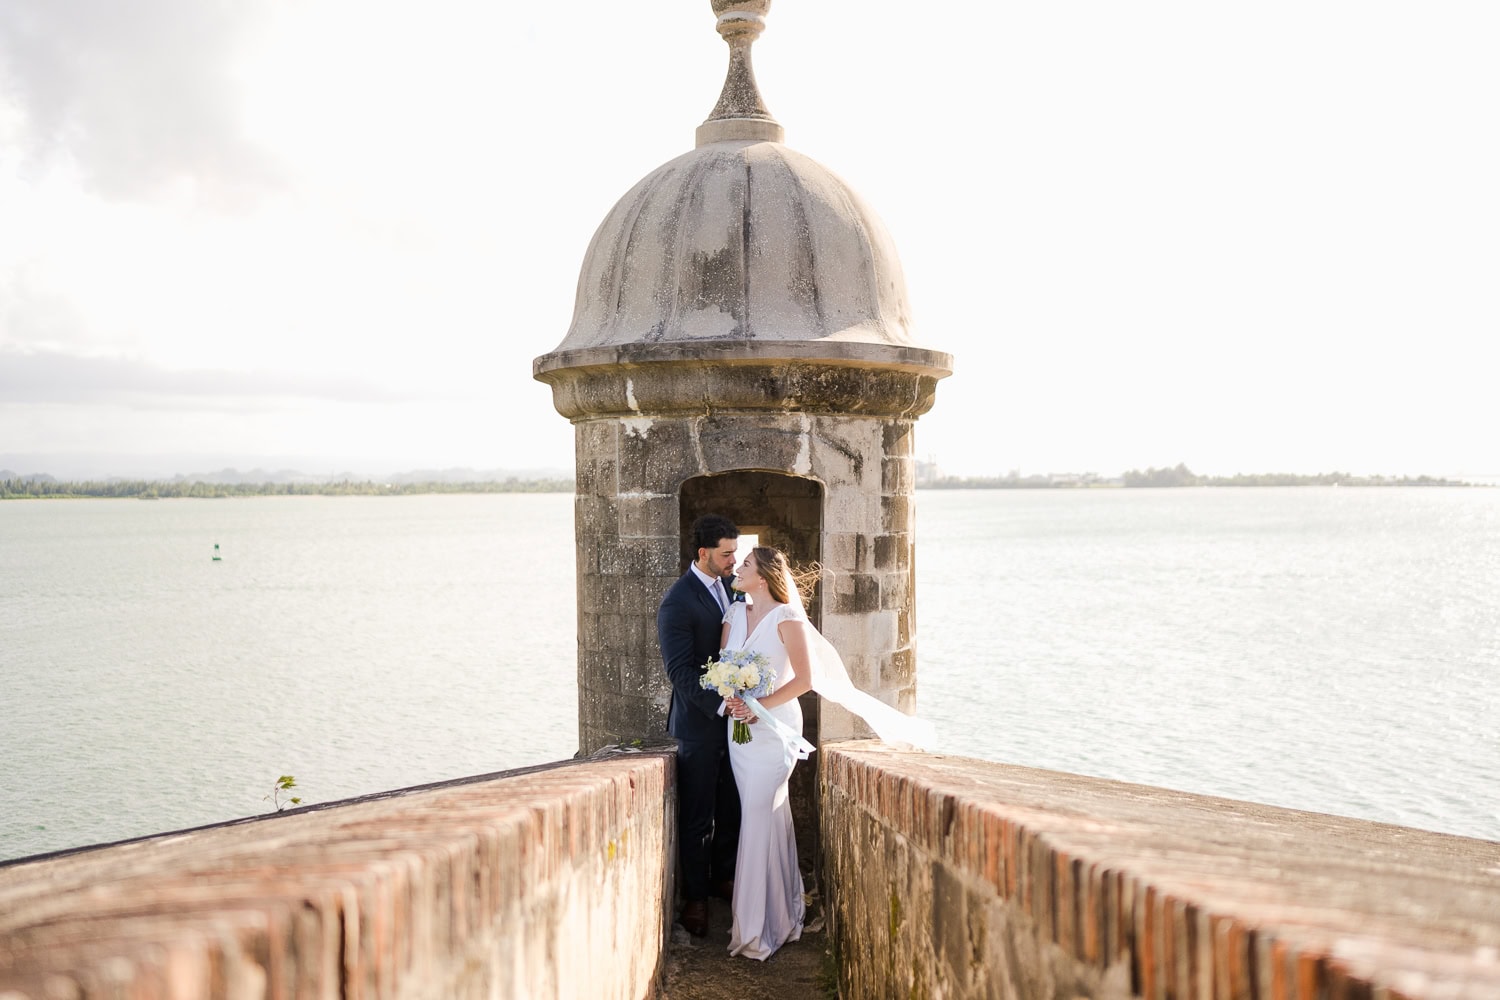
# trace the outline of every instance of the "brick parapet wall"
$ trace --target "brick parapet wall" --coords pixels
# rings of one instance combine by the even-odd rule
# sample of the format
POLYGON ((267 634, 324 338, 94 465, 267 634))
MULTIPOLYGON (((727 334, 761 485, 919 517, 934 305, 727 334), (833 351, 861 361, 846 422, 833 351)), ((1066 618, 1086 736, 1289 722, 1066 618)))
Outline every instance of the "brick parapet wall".
POLYGON ((656 990, 667 936, 675 823, 672 754, 639 753, 464 780, 0 867, 0 999, 127 998, 134 1000, 186 1000, 205 997, 340 998, 424 998, 581 996, 638 999, 656 990))
POLYGON ((897 752, 873 742, 842 742, 820 749, 824 875, 845 997, 1150 998, 1154 1000, 1492 1000, 1500 996, 1500 844, 1393 826, 959 758, 897 752))

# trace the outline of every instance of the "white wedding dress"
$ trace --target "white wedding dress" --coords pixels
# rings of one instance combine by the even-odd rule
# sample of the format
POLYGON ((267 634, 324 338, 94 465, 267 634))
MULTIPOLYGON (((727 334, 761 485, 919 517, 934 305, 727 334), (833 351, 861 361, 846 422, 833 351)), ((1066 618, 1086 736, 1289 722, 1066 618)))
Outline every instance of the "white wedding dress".
MULTIPOLYGON (((729 753, 741 802, 741 820, 732 905, 730 954, 764 960, 786 942, 800 939, 805 913, 803 893, 787 785, 798 755, 763 719, 749 727, 753 738, 743 745, 729 740, 729 753)), ((735 603, 725 617, 730 626, 725 648, 732 650, 746 648, 765 654, 780 686, 794 677, 778 628, 783 621, 808 621, 802 608, 783 604, 770 611, 747 637, 746 604, 735 603)), ((800 704, 794 699, 767 711, 800 736, 803 722, 800 704)))

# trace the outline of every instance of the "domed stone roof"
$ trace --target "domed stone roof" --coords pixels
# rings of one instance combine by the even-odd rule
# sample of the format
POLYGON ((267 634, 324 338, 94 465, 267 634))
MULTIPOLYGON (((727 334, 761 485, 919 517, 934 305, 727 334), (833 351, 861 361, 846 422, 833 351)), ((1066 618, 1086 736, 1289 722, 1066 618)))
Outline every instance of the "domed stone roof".
POLYGON ((777 142, 732 139, 708 143, 663 165, 641 181, 614 206, 593 238, 582 266, 572 326, 558 350, 667 341, 805 341, 826 340, 908 345, 912 342, 910 313, 902 270, 892 242, 878 218, 845 182, 813 160, 777 142))
MULTIPOLYGON (((783 144, 783 132, 762 103, 750 64, 750 45, 762 30, 770 0, 712 0, 719 32, 730 45, 730 67, 717 107, 697 131, 697 147, 652 171, 618 201, 593 236, 581 267, 572 325, 557 349, 535 360, 534 376, 555 386, 558 406, 566 412, 605 412, 614 404, 593 391, 575 392, 565 384, 605 368, 726 362, 740 365, 792 361, 905 372, 930 379, 950 374, 951 356, 915 346, 904 278, 894 244, 877 216, 847 184, 823 166, 783 144)), ((656 406, 689 405, 693 400, 662 382, 656 406)))

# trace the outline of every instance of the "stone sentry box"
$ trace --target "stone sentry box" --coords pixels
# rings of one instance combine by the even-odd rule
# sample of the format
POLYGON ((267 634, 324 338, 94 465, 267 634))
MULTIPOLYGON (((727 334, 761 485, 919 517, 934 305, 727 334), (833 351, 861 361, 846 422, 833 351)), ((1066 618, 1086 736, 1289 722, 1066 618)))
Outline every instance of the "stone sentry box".
MULTIPOLYGON (((686 567, 685 529, 700 513, 721 513, 788 553, 796 566, 821 566, 820 581, 808 604, 812 619, 840 652, 855 683, 906 710, 914 708, 913 465, 911 418, 811 411, 817 400, 801 397, 802 409, 769 408, 724 410, 693 392, 696 413, 671 413, 661 400, 655 418, 576 417, 579 741, 583 754, 614 743, 663 738, 670 689, 656 642, 655 619, 660 598, 686 567)), ((817 728, 808 738, 840 738, 866 734, 849 715, 830 705, 820 720, 815 707, 804 705, 817 728)), ((786 361, 731 369, 753 385, 783 381, 805 365, 786 361)), ((727 375, 713 363, 680 368, 672 384, 684 391, 727 375)), ((632 380, 630 366, 610 367, 577 378, 632 380)), ((824 383, 838 377, 861 381, 861 369, 821 372, 824 383)), ((905 403, 917 396, 921 376, 910 373, 905 403)))
MULTIPOLYGON (((558 348, 534 361, 534 376, 552 387, 555 408, 575 424, 578 599, 579 751, 586 754, 611 744, 664 739, 670 686, 663 670, 654 627, 659 598, 686 567, 685 529, 700 513, 721 513, 788 553, 795 565, 822 568, 809 608, 814 622, 841 652, 854 683, 908 712, 915 707, 913 490, 915 419, 933 405, 937 381, 951 372, 951 356, 915 345, 899 260, 883 225, 848 185, 818 163, 788 148, 756 91, 748 54, 770 0, 715 1, 719 32, 731 46, 730 70, 718 106, 697 131, 697 147, 653 171, 622 197, 598 228, 582 264, 571 328, 558 348)), ((803 702, 809 740, 868 735, 859 719, 810 697, 803 702)))

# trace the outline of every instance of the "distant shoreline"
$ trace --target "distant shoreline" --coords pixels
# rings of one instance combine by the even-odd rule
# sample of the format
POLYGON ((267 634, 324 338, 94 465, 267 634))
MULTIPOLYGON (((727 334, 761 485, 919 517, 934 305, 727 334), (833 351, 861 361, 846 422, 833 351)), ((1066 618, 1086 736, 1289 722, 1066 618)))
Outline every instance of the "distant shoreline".
MULTIPOLYGON (((216 499, 263 496, 398 496, 442 494, 573 493, 575 482, 567 478, 509 479, 491 481, 379 483, 372 481, 224 483, 142 480, 55 481, 49 477, 0 478, 0 499, 216 499)), ((1342 473, 1310 475, 1282 474, 1239 474, 1227 477, 1199 476, 1174 470, 1148 470, 1144 473, 1134 470, 1116 478, 1106 479, 1091 475, 1048 475, 992 477, 941 477, 917 481, 917 490, 990 489, 1129 489, 1134 488, 1335 486, 1340 487, 1446 487, 1485 488, 1483 484, 1426 476, 1358 476, 1342 473)))
POLYGON ((1364 476, 1336 471, 1309 475, 1289 473, 1240 473, 1230 476, 1203 476, 1193 473, 1184 463, 1170 468, 1131 469, 1112 479, 1092 473, 1053 473, 1022 476, 1017 471, 1002 477, 947 477, 938 475, 935 467, 918 463, 918 488, 947 489, 1029 489, 1235 487, 1335 486, 1342 487, 1470 487, 1484 484, 1424 475, 1414 476, 1364 476))
POLYGON ((142 480, 121 480, 69 482, 35 479, 0 479, 0 499, 216 499, 263 496, 390 496, 437 494, 534 493, 573 493, 575 486, 571 479, 512 479, 495 481, 453 482, 376 483, 372 481, 231 483, 219 483, 142 480))
POLYGON ((1087 479, 1032 477, 1020 480, 1005 478, 969 478, 951 477, 917 484, 917 489, 1088 489, 1266 487, 1442 487, 1485 488, 1487 484, 1427 476, 1405 477, 1334 475, 1238 474, 1230 477, 1197 477, 1191 482, 1130 482, 1119 479, 1087 479))

